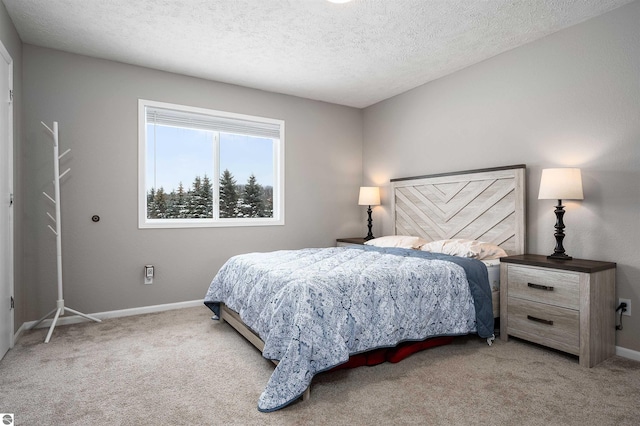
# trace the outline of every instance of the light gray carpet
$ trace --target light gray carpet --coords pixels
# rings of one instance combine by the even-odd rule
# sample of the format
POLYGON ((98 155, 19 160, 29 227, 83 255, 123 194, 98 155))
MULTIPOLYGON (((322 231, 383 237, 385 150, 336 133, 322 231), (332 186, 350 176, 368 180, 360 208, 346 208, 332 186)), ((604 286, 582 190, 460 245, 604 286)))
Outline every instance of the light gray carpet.
POLYGON ((506 343, 499 341, 489 348, 483 340, 473 337, 459 338, 452 344, 418 353, 399 363, 322 374, 315 378, 309 401, 296 403, 277 412, 265 414, 257 411, 257 400, 274 367, 252 346, 226 324, 211 321, 209 309, 201 307, 88 323, 57 327, 49 344, 43 344, 46 328, 26 333, 0 363, 0 413, 15 413, 15 425, 133 425, 296 424, 377 425, 382 424, 473 425, 640 425, 640 363, 616 356, 590 370, 580 367, 575 358, 514 339, 506 343))

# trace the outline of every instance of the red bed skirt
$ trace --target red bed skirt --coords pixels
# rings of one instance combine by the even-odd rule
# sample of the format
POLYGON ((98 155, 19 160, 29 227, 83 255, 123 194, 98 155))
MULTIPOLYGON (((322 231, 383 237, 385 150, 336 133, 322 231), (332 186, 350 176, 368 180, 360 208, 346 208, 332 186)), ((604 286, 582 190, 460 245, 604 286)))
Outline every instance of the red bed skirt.
POLYGON ((386 361, 396 363, 417 352, 429 348, 449 344, 453 341, 454 337, 450 336, 443 336, 416 342, 404 342, 393 348, 383 348, 351 356, 347 362, 335 367, 328 371, 335 371, 343 369, 355 368, 362 366, 372 366, 382 363, 386 361))

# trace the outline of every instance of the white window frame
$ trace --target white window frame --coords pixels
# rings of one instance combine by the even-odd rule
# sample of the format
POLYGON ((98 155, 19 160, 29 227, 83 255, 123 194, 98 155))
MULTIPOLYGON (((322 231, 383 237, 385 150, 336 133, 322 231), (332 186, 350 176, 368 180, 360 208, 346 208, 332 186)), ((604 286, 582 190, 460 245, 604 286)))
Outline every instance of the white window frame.
POLYGON ((284 174, 284 132, 285 122, 281 120, 214 110, 148 100, 138 99, 138 225, 140 229, 159 228, 227 227, 250 226, 275 226, 284 225, 284 187, 285 183, 284 174), (147 191, 146 172, 147 168, 146 159, 147 125, 146 107, 158 108, 205 115, 222 118, 233 119, 263 123, 280 126, 280 139, 273 139, 274 182, 273 189, 273 218, 218 218, 219 206, 219 141, 216 140, 215 152, 214 175, 211 180, 213 187, 213 202, 214 218, 152 219, 147 219, 147 191))

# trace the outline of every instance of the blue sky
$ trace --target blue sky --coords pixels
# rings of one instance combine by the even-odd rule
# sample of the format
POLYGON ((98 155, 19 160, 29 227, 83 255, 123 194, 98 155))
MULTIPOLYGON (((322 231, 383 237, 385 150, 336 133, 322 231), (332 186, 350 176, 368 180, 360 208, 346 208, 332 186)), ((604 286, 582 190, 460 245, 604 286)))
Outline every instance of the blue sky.
MULTIPOLYGON (((147 129, 146 186, 148 191, 151 187, 163 187, 166 192, 170 192, 182 182, 186 191, 191 185, 195 177, 207 175, 213 181, 214 159, 214 147, 211 132, 164 126, 155 126, 155 150, 154 146, 154 125, 148 125, 147 129)), ((258 183, 264 186, 273 185, 273 150, 272 141, 268 139, 221 133, 220 144, 220 172, 229 169, 238 184, 245 184, 252 173, 256 176, 258 183)))

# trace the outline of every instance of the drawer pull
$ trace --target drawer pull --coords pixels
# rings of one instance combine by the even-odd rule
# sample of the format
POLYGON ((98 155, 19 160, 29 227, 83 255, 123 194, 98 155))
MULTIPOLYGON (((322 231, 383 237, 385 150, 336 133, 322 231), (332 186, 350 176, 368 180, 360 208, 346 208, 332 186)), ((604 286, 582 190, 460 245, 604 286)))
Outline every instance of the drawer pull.
POLYGON ((547 320, 531 316, 532 315, 527 315, 527 319, 532 321, 542 323, 548 325, 553 325, 553 321, 551 320, 547 320))
POLYGON ((541 290, 550 291, 554 291, 554 287, 552 286, 548 286, 537 284, 532 283, 528 283, 527 285, 532 288, 541 290))

